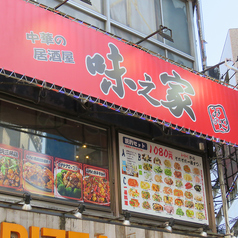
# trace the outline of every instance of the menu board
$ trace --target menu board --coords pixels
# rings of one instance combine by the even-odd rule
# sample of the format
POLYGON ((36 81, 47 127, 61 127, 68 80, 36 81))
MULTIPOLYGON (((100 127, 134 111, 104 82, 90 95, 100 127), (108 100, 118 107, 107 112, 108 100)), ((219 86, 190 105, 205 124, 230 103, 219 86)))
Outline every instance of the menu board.
POLYGON ((90 203, 96 204, 99 205, 110 206, 110 191, 109 180, 108 171, 109 170, 85 164, 83 165, 84 175, 83 183, 84 197, 84 201, 90 203))
POLYGON ((54 187, 53 166, 53 157, 47 155, 34 152, 30 151, 24 150, 23 169, 23 187, 25 191, 29 191, 30 192, 47 196, 53 196, 54 187))
POLYGON ((145 214, 180 220, 184 221, 204 224, 208 224, 208 220, 203 169, 202 157, 156 144, 152 143, 119 133, 119 149, 120 165, 121 187, 122 210, 126 210, 145 214))
POLYGON ((21 156, 22 150, 11 146, 0 144, 0 186, 9 188, 17 190, 22 190, 22 169, 21 164, 22 166, 21 160, 21 156))
POLYGON ((82 172, 82 165, 83 164, 57 158, 55 160, 54 177, 55 183, 54 189, 54 193, 55 197, 57 197, 65 199, 69 198, 70 199, 78 200, 82 200, 82 181, 83 177, 82 172))

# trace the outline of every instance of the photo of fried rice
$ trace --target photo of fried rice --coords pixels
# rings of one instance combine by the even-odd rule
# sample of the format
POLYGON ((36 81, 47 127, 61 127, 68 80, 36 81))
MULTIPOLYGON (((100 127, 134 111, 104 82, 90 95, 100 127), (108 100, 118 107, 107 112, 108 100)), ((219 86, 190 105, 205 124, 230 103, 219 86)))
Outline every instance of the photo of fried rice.
POLYGON ((150 189, 150 184, 148 182, 142 181, 141 181, 140 185, 142 189, 146 189, 146 190, 150 189))

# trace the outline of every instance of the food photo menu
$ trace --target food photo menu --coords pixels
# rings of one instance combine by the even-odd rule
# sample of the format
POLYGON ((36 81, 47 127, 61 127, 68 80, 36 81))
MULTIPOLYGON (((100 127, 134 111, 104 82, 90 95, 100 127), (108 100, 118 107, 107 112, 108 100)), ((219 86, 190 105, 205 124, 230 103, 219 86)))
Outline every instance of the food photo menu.
POLYGON ((197 223, 208 224, 208 219, 206 203, 205 186, 202 159, 201 157, 188 153, 142 140, 129 136, 123 134, 119 134, 119 146, 121 186, 122 209, 130 211, 163 217, 173 218, 175 219, 197 223))

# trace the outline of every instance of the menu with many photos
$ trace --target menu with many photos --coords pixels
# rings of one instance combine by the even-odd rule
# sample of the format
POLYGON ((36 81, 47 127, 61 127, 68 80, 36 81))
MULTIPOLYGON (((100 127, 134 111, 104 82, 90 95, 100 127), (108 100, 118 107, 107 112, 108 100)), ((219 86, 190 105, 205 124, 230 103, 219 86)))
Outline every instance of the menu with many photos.
POLYGON ((56 197, 60 199, 65 199, 76 200, 103 206, 110 206, 110 195, 109 174, 108 169, 106 169, 59 158, 55 158, 48 155, 26 150, 13 147, 8 145, 0 144, 0 186, 12 191, 13 190, 26 191, 35 194, 51 197, 56 197))
POLYGON ((208 218, 206 201, 204 175, 203 170, 202 158, 198 156, 142 140, 129 136, 123 134, 119 134, 119 146, 121 187, 122 209, 135 212, 168 218, 172 218, 185 221, 204 224, 208 224, 208 218))

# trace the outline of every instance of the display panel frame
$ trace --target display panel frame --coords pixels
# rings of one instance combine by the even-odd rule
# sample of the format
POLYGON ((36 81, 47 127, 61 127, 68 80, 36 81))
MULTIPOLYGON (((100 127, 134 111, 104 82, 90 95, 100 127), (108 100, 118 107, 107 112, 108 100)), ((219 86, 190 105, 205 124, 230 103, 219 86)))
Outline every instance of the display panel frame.
POLYGON ((211 197, 207 193, 206 186, 207 177, 205 166, 206 163, 201 155, 197 155, 197 153, 184 151, 184 149, 175 149, 170 145, 165 145, 162 143, 157 143, 142 139, 137 136, 133 136, 122 133, 118 133, 119 170, 121 193, 121 210, 130 212, 135 216, 151 218, 160 220, 173 218, 180 223, 188 222, 195 225, 200 224, 205 225, 209 225, 209 216, 208 198, 211 197), (166 182, 172 181, 173 183, 169 185, 164 182, 165 178, 171 178, 166 182), (150 172, 152 175, 145 179, 144 174, 150 172), (159 165, 162 171, 153 171, 159 165), (175 164, 180 164, 180 170, 176 166, 175 170, 175 164), (158 165, 153 161, 156 157, 158 165), (180 171, 180 173, 174 174, 175 171, 180 171), (167 166, 163 163, 166 161, 168 162, 167 166), (132 171, 133 174, 129 175, 127 174, 132 171), (189 170, 185 173, 184 168, 189 170), (193 186, 188 187, 190 182, 193 186), (154 181, 156 176, 158 182, 154 181), (192 194, 192 199, 188 197, 192 194), (201 191, 195 191, 195 185, 197 190, 201 191), (177 183, 179 180, 182 184, 177 183), (156 204, 155 209, 152 207, 156 204), (189 177, 191 181, 187 181, 189 177), (147 189, 143 187, 147 185, 147 189), (165 201, 165 197, 169 199, 165 201), (146 168, 145 164, 149 165, 146 168), (156 191, 156 186, 159 191, 156 191), (194 173, 198 173, 199 169, 199 175, 194 173))

